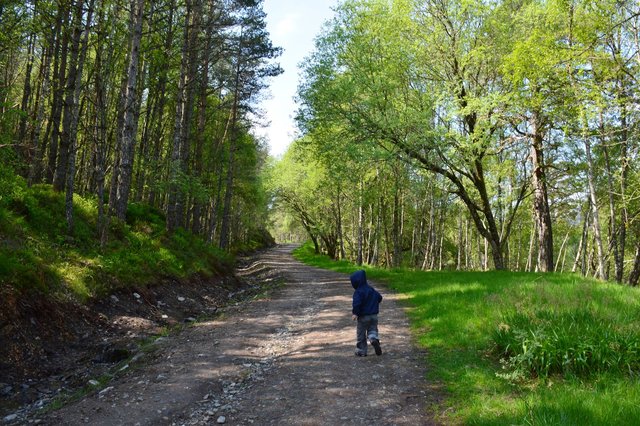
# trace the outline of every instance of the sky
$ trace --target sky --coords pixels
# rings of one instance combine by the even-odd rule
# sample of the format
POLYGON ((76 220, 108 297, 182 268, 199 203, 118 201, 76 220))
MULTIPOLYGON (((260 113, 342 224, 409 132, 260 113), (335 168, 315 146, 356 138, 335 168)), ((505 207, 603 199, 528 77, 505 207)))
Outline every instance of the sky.
POLYGON ((266 129, 258 129, 256 133, 267 138, 271 155, 278 157, 282 155, 295 137, 296 131, 294 117, 297 108, 294 99, 297 90, 299 78, 298 64, 313 51, 315 38, 319 33, 324 22, 332 17, 337 0, 265 0, 264 9, 267 15, 266 20, 271 39, 274 46, 282 47, 284 51, 278 62, 285 72, 277 77, 271 79, 270 90, 270 97, 262 103, 261 107, 266 112, 266 121, 270 123, 266 129))

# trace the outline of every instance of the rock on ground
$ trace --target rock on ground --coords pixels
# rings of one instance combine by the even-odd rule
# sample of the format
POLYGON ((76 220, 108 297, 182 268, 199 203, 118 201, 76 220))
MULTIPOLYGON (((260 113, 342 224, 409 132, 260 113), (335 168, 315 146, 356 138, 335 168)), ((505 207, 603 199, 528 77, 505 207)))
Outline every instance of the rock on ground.
MULTIPOLYGON (((284 284, 263 298, 225 308, 217 319, 193 324, 176 335, 157 340, 153 351, 136 367, 126 369, 119 378, 77 402, 38 418, 43 424, 142 425, 209 425, 213 423, 236 425, 428 425, 436 423, 433 414, 428 412, 428 405, 438 400, 437 389, 425 382, 425 355, 413 345, 406 316, 395 295, 373 282, 385 297, 380 312, 380 331, 383 355, 377 357, 371 347, 368 358, 354 357, 355 329, 350 312, 352 289, 347 275, 313 268, 295 261, 291 256, 292 246, 280 246, 263 254, 236 272, 241 276, 253 276, 267 270, 276 272, 284 284)), ((275 280, 276 274, 264 275, 266 280, 275 280)))

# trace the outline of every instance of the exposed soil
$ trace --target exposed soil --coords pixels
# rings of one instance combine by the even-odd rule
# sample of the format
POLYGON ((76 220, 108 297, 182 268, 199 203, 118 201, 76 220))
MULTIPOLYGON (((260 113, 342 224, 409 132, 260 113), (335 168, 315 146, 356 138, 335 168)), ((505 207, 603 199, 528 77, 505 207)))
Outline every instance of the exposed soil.
POLYGON ((230 275, 217 277, 194 276, 187 280, 168 279, 151 287, 131 288, 116 292, 102 300, 96 300, 84 305, 72 300, 55 300, 34 294, 22 294, 6 288, 0 288, 0 402, 0 420, 15 415, 18 421, 26 413, 46 407, 54 400, 94 386, 91 381, 100 378, 105 381, 132 358, 136 361, 143 356, 149 341, 183 325, 216 315, 219 308, 246 298, 273 282, 272 278, 257 275, 243 279, 230 275))
MULTIPOLYGON (((99 376, 98 365, 121 371, 109 383, 98 384, 82 398, 57 410, 39 410, 32 406, 29 410, 5 411, 5 421, 27 424, 155 425, 200 425, 220 423, 238 425, 323 425, 327 424, 382 425, 427 425, 437 423, 428 408, 439 399, 437 390, 425 382, 425 355, 413 345, 406 317, 394 294, 373 282, 385 297, 381 306, 380 331, 383 354, 377 357, 371 349, 367 358, 355 357, 355 324, 351 321, 350 304, 352 289, 346 275, 305 266, 291 258, 292 246, 281 246, 261 254, 236 272, 240 280, 208 285, 175 286, 180 292, 169 295, 159 293, 162 286, 144 293, 115 295, 118 301, 109 297, 102 308, 105 318, 86 327, 98 327, 96 333, 116 338, 103 348, 95 347, 84 356, 97 361, 79 368, 83 374, 70 374, 85 385, 99 376), (133 337, 154 336, 163 323, 179 323, 185 320, 194 324, 168 336, 151 338, 150 349, 142 349, 133 337), (109 316, 108 306, 122 306, 125 302, 133 307, 148 306, 153 315, 136 314, 109 316), (244 301, 220 306, 240 291, 244 301), (216 308, 218 316, 211 320, 193 321, 204 314, 211 315, 216 308), (179 308, 188 302, 194 305, 188 317, 179 308), (247 298, 266 288, 270 288, 265 298, 247 298), (174 312, 167 306, 173 297, 178 302, 174 312), (211 288, 211 294, 200 293, 201 287, 211 288), (190 286, 194 294, 183 293, 190 286)), ((5 381, 2 369, 1 381, 12 388, 15 403, 16 386, 38 389, 36 382, 5 381)), ((47 364, 56 365, 51 354, 47 364)), ((22 380, 29 372, 24 368, 22 380)))

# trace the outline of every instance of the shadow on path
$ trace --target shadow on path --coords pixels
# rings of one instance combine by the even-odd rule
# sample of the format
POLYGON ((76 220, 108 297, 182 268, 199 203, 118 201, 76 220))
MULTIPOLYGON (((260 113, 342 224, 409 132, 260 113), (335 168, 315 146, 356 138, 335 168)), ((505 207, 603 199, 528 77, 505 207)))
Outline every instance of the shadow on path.
POLYGON ((352 289, 347 275, 306 266, 296 261, 291 254, 294 246, 286 245, 277 247, 260 255, 255 262, 238 270, 240 276, 266 269, 275 270, 286 283, 266 298, 228 308, 219 319, 198 324, 169 339, 158 342, 160 348, 146 364, 128 373, 104 390, 51 414, 45 423, 108 425, 120 424, 141 425, 173 424, 178 425, 196 425, 215 424, 222 415, 226 425, 428 425, 435 423, 426 406, 433 400, 426 386, 424 355, 412 345, 407 317, 394 295, 374 283, 384 296, 380 314, 380 333, 384 355, 376 357, 372 350, 367 358, 354 357, 355 327, 350 314, 352 289))

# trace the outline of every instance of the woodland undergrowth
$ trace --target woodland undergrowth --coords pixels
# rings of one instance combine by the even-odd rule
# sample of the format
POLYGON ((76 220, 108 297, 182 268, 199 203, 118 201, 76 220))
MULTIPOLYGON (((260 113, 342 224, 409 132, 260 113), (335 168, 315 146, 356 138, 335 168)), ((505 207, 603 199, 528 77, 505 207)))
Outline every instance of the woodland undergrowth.
POLYGON ((180 229, 172 233, 167 233, 163 212, 148 205, 132 203, 128 206, 126 222, 111 220, 106 244, 101 244, 97 229, 97 203, 95 199, 74 195, 74 227, 72 235, 68 233, 65 215, 64 194, 55 192, 50 185, 27 186, 23 179, 7 173, 0 176, 0 285, 22 291, 71 296, 80 300, 103 296, 116 289, 153 284, 166 277, 184 278, 197 273, 206 276, 229 274, 234 266, 232 256, 208 244, 204 240, 180 229))

